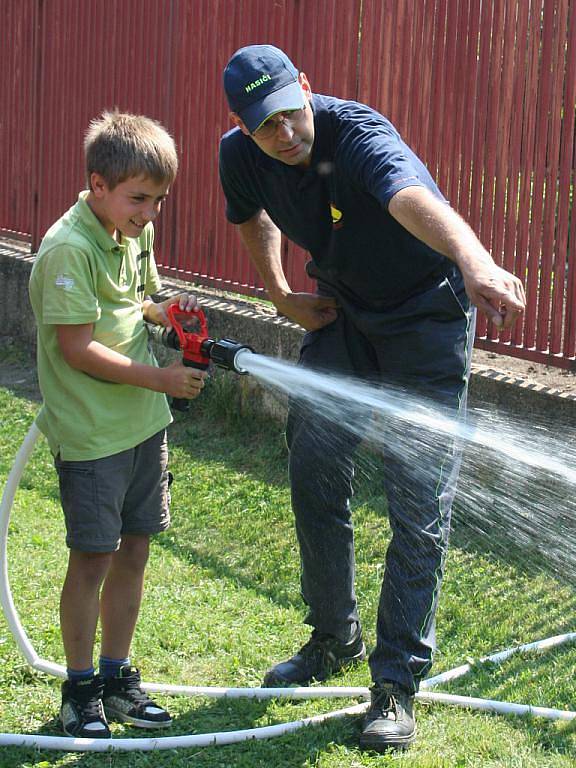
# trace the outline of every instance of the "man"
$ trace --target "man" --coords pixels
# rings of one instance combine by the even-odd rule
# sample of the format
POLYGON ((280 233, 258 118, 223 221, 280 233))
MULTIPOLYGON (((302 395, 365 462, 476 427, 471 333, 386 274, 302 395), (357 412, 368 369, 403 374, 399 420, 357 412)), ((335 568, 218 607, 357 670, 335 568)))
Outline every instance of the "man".
MULTIPOLYGON (((510 327, 526 303, 521 281, 497 266, 465 222, 447 204, 423 164, 403 141, 389 121, 366 105, 313 94, 305 74, 298 71, 283 51, 269 45, 252 45, 235 52, 224 71, 224 84, 235 128, 223 136, 220 149, 220 175, 227 202, 227 217, 236 227, 278 311, 306 329, 299 364, 402 387, 422 394, 458 416, 464 409, 474 331, 474 304, 500 327, 510 327), (307 271, 318 283, 318 295, 292 292, 281 266, 280 232, 311 253, 307 271)), ((418 434, 408 435, 410 452, 389 447, 384 471, 392 538, 388 548, 377 621, 377 642, 369 660, 374 685, 360 745, 377 751, 408 746, 416 736, 412 702, 420 682, 430 668, 435 644, 434 620, 447 545, 451 507, 461 455, 454 443, 422 445, 418 434)), ((292 658, 271 668, 263 681, 266 686, 306 685, 366 656, 354 593, 354 545, 349 502, 357 437, 293 403, 287 422, 292 498, 302 562, 302 593, 309 610, 306 621, 314 628, 310 639, 292 658)))

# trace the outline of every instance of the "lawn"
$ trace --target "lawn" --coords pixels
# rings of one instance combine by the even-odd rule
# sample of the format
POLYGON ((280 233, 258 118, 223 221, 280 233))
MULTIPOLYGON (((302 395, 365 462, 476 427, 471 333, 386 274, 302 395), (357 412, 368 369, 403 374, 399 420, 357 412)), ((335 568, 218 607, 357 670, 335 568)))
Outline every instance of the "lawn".
MULTIPOLYGON (((173 485, 173 528, 153 543, 145 599, 132 655, 146 680, 188 685, 256 686, 270 664, 285 657, 307 638, 298 586, 299 561, 292 524, 286 475, 286 456, 281 427, 260 420, 253 414, 240 419, 229 389, 219 381, 171 428, 173 485)), ((229 746, 148 753, 81 754, 0 747, 0 768, 83 766, 128 767, 279 768, 352 768, 393 765, 403 768, 567 768, 576 764, 575 726, 542 720, 496 716, 443 706, 418 704, 418 741, 410 751, 400 756, 365 754, 358 751, 359 718, 342 719, 276 739, 229 746)), ((575 594, 542 570, 532 574, 458 536, 451 550, 438 619, 438 651, 434 673, 503 648, 573 630, 575 594)), ((14 507, 8 545, 10 578, 14 599, 29 637, 41 657, 63 663, 58 624, 58 600, 66 559, 55 475, 45 441, 40 442, 24 475, 14 507)), ((576 709, 576 646, 563 646, 544 655, 515 656, 500 667, 478 666, 471 675, 444 688, 450 692, 567 709, 576 709)), ((59 680, 31 670, 20 656, 4 620, 0 618, 0 731, 58 735, 59 680)), ((159 696, 175 716, 174 735, 243 729, 298 719, 355 702, 259 702, 159 696)), ((360 473, 354 502, 357 537, 357 588, 368 644, 374 641, 374 620, 388 534, 384 501, 370 470, 360 473)), ((17 385, 0 388, 0 481, 4 479, 40 404, 17 385)), ((335 678, 336 684, 362 686, 370 684, 366 664, 335 678)), ((114 723, 115 737, 142 736, 141 732, 114 723)))

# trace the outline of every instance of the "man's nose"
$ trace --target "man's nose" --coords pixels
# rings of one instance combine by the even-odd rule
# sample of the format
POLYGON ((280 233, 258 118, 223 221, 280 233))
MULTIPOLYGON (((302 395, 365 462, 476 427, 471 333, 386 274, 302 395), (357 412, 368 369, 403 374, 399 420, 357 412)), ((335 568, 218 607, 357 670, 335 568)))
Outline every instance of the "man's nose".
POLYGON ((285 120, 281 120, 277 125, 277 134, 280 139, 284 141, 288 141, 291 140, 294 134, 294 130, 290 123, 285 120))

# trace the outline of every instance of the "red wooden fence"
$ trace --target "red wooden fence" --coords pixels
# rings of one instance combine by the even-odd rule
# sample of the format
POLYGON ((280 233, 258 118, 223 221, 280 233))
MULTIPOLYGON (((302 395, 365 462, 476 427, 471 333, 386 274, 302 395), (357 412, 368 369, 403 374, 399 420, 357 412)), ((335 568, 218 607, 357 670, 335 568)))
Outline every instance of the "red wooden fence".
MULTIPOLYGON (((576 216, 571 215, 575 171, 576 35, 576 0, 268 0, 16 0, 0 0, 4 23, 0 35, 0 161, 0 231, 29 238, 34 249, 48 225, 72 204, 83 184, 81 137, 91 117, 110 107, 149 114, 164 123, 177 139, 181 158, 180 175, 158 224, 158 255, 163 273, 256 296, 262 286, 225 218, 217 174, 218 140, 229 124, 221 84, 221 72, 230 54, 243 44, 268 41, 284 48, 309 78, 314 90, 366 102, 387 114, 429 166, 450 201, 472 225, 497 261, 520 276, 527 286, 528 310, 512 333, 501 334, 480 321, 477 345, 566 368, 576 366, 576 216)), ((288 277, 295 290, 309 287, 303 272, 304 253, 285 242, 284 261, 288 277)))

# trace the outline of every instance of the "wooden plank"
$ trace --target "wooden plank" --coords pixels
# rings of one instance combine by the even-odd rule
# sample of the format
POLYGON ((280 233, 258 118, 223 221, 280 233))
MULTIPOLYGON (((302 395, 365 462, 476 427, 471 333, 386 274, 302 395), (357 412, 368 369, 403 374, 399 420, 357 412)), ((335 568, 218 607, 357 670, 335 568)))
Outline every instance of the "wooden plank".
POLYGON ((567 22, 567 4, 558 0, 556 7, 554 31, 554 42, 552 50, 551 77, 552 94, 550 111, 546 171, 546 194, 543 227, 543 250, 541 264, 541 279, 539 303, 539 316, 546 319, 545 323, 539 322, 537 337, 537 348, 544 350, 549 349, 552 354, 556 354, 561 350, 562 336, 561 330, 551 317, 552 293, 564 295, 564 282, 562 278, 565 268, 565 254, 560 254, 556 248, 556 224, 559 201, 560 142, 563 116, 565 110, 563 99, 563 83, 565 76, 565 57, 567 22))
POLYGON ((563 331, 563 340, 562 353, 567 358, 574 358, 576 353, 576 216, 572 206, 571 227, 571 236, 568 242, 568 230, 574 183, 576 176, 576 153, 574 144, 575 124, 574 109, 570 106, 576 104, 576 3, 572 2, 569 13, 565 67, 566 72, 560 164, 557 237, 556 242, 557 268, 558 274, 557 281, 560 288, 554 292, 552 315, 553 319, 553 334, 556 339, 563 331), (566 273, 566 266, 568 274, 569 282, 566 273))

